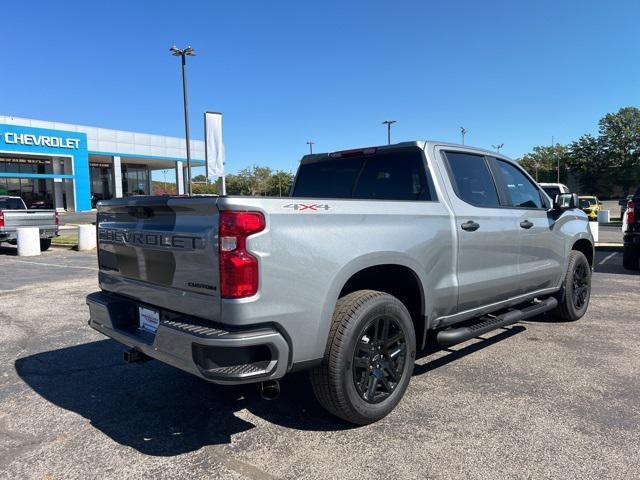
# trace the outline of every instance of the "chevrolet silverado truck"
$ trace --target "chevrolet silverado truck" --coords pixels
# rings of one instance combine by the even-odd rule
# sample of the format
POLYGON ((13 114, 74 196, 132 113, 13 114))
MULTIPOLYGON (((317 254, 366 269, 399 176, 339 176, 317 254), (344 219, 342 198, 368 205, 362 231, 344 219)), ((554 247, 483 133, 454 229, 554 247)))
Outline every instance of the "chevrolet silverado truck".
POLYGON ((623 215, 623 268, 631 270, 638 270, 640 267, 640 185, 635 193, 629 197, 627 201, 626 210, 623 215))
POLYGON ((42 251, 49 249, 52 239, 58 235, 59 222, 56 210, 28 210, 25 204, 21 197, 5 196, 0 196, 0 243, 5 242, 13 244, 17 243, 17 228, 22 227, 38 227, 40 235, 40 246, 42 251))
POLYGON ((130 348, 124 354, 130 362, 155 358, 215 384, 259 382, 271 395, 282 377, 291 372, 309 369, 311 385, 321 405, 338 417, 357 424, 368 424, 385 416, 399 403, 411 379, 416 353, 426 345, 428 333, 442 345, 451 345, 546 312, 568 322, 584 316, 589 302, 594 249, 586 215, 579 209, 576 194, 562 194, 552 200, 518 164, 496 153, 459 145, 418 141, 303 157, 289 198, 214 196, 151 196, 100 201, 97 215, 99 278, 100 291, 88 295, 91 327, 130 348))

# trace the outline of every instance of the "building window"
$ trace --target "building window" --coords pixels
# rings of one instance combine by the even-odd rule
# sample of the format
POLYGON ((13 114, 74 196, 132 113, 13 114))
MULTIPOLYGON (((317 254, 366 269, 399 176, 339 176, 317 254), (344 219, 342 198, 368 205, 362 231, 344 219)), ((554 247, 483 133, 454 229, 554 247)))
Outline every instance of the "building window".
POLYGON ((106 164, 101 164, 91 163, 90 166, 91 192, 91 200, 92 206, 94 209, 98 201, 111 199, 113 196, 113 186, 112 169, 110 165, 106 164))
POLYGON ((146 166, 126 165, 122 165, 122 182, 123 196, 149 195, 149 181, 148 170, 146 166))

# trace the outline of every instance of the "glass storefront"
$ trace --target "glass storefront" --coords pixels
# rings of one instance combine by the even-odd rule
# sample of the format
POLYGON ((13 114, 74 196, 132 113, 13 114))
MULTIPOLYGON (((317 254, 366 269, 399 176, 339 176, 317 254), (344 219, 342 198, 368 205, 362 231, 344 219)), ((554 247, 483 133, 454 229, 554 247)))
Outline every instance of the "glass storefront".
MULTIPOLYGON (((0 177, 0 195, 21 196, 28 208, 44 208, 48 209, 53 208, 54 188, 52 179, 0 177)), ((16 158, 0 157, 0 173, 14 173, 18 175, 25 174, 49 174, 53 173, 52 164, 50 159, 35 158, 16 158)))
POLYGON ((91 201, 92 207, 95 207, 98 201, 112 199, 114 190, 113 187, 113 181, 112 166, 108 164, 92 163, 90 165, 91 197, 91 201))
POLYGON ((123 196, 148 195, 150 194, 149 189, 149 172, 146 166, 133 165, 129 164, 122 164, 122 184, 123 196))

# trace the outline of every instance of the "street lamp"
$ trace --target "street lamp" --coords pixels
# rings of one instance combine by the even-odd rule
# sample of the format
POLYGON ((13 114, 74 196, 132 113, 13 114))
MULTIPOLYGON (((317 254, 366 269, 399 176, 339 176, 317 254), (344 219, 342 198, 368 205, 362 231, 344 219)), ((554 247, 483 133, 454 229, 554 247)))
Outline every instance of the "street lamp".
POLYGON ((395 120, 386 120, 381 123, 387 125, 388 140, 388 144, 391 144, 391 125, 398 122, 395 120))
POLYGON ((462 145, 466 144, 465 143, 465 135, 467 132, 467 130, 463 127, 461 125, 460 130, 461 133, 462 145))
POLYGON ((190 150, 188 110, 187 92, 186 69, 186 56, 195 56, 195 52, 191 46, 179 50, 175 45, 170 48, 172 55, 181 57, 182 70, 183 92, 184 115, 185 125, 186 149, 187 160, 188 190, 188 195, 192 196, 191 173, 191 159, 190 150))
POLYGON ((310 140, 305 143, 309 145, 309 153, 312 154, 313 154, 313 146, 315 143, 316 142, 310 140))
POLYGON ((504 143, 502 143, 498 145, 492 145, 493 148, 496 149, 497 153, 499 153, 501 148, 504 146, 504 143))

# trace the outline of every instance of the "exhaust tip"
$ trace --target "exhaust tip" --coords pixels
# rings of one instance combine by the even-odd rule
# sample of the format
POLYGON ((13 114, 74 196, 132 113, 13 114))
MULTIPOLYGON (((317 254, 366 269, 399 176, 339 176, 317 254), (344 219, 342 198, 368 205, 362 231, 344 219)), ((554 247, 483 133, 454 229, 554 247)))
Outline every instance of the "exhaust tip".
POLYGON ((259 392, 262 399, 267 400, 273 400, 277 399, 280 395, 280 385, 278 380, 269 380, 260 383, 259 388, 259 392))

